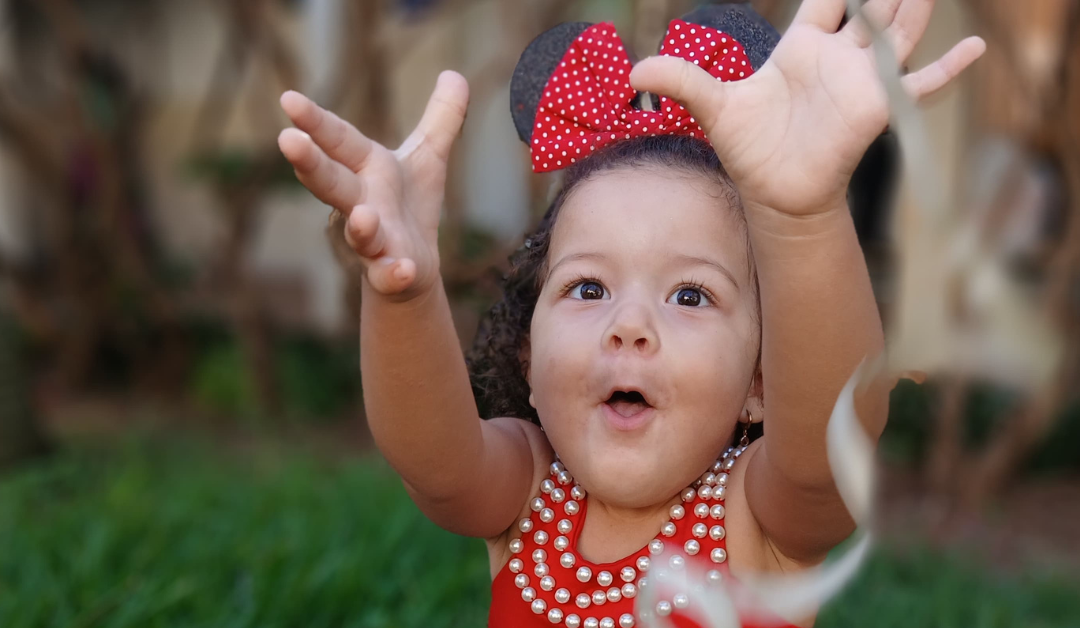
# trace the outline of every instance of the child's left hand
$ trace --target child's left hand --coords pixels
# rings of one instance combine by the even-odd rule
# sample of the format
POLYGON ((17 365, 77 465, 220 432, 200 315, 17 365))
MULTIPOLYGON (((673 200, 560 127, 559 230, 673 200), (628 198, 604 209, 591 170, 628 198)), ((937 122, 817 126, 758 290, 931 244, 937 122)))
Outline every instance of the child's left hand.
MULTIPOLYGON (((640 62, 629 77, 634 89, 667 95, 681 102, 695 116, 736 184, 747 207, 764 206, 791 215, 817 214, 843 205, 850 177, 869 145, 886 127, 889 115, 887 97, 878 77, 868 29, 861 16, 835 31, 845 12, 845 0, 805 0, 792 24, 765 65, 745 81, 719 82, 699 67, 676 57, 654 57, 640 62)), ((898 62, 903 65, 924 34, 935 0, 870 0, 863 9, 892 45, 898 62)), ((913 98, 920 99, 944 87, 985 52, 985 44, 978 36, 963 40, 933 64, 903 77, 903 84, 913 98)))

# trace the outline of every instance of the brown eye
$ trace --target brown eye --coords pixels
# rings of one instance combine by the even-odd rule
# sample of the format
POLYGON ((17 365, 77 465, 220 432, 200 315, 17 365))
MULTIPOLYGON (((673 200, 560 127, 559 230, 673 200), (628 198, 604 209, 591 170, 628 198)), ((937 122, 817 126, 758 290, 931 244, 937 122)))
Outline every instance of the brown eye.
POLYGON ((574 291, 579 299, 586 300, 596 300, 603 299, 605 295, 605 289, 598 283, 590 281, 587 281, 580 284, 576 290, 574 291))
POLYGON ((684 288, 679 290, 675 296, 675 303, 682 306, 695 307, 702 305, 703 300, 704 300, 700 290, 693 288, 684 288))

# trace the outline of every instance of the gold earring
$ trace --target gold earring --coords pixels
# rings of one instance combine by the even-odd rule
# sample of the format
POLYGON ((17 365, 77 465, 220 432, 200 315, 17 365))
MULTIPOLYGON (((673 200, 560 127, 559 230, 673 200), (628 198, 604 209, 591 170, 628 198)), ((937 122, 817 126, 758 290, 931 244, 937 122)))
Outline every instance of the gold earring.
POLYGON ((749 409, 747 409, 747 414, 749 419, 745 424, 744 422, 743 432, 739 442, 739 446, 743 448, 747 447, 749 444, 749 440, 748 433, 750 425, 754 422, 753 420, 753 416, 749 409))

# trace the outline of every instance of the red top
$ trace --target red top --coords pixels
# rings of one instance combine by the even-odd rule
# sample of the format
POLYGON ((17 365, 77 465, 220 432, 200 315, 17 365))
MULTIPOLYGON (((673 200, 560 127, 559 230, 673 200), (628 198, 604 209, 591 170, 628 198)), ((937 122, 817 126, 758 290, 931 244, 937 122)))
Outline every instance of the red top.
MULTIPOLYGON (((730 586, 724 523, 724 495, 727 476, 719 467, 714 467, 719 484, 701 483, 690 499, 691 487, 684 490, 682 506, 674 506, 671 520, 650 544, 622 560, 605 564, 591 563, 577 552, 577 540, 583 526, 587 503, 584 492, 556 462, 551 477, 542 483, 539 496, 532 499, 532 516, 519 522, 520 536, 511 542, 512 558, 494 578, 488 628, 535 628, 557 626, 568 628, 632 628, 641 624, 641 613, 671 613, 667 616, 677 628, 697 628, 698 624, 679 611, 694 601, 686 596, 659 597, 662 608, 634 608, 648 571, 672 560, 691 561, 703 574, 707 570, 712 582, 722 580, 730 586)), ((797 628, 782 621, 769 622, 770 628, 797 628)), ((758 627, 743 617, 743 628, 758 627)))

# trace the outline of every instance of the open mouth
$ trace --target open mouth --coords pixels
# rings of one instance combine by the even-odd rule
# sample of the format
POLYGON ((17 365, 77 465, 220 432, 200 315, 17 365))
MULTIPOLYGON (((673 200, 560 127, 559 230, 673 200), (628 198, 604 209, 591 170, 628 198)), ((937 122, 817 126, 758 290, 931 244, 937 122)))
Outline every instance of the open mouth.
POLYGON ((634 416, 643 411, 652 407, 641 393, 637 391, 615 391, 606 402, 609 407, 620 416, 627 418, 634 416))

